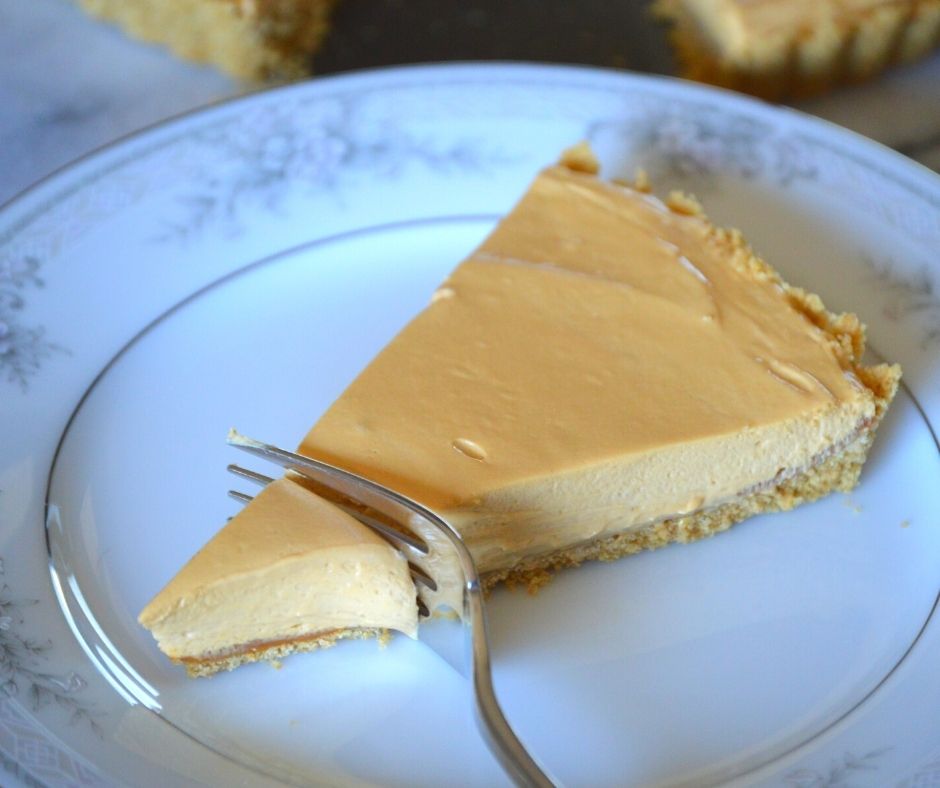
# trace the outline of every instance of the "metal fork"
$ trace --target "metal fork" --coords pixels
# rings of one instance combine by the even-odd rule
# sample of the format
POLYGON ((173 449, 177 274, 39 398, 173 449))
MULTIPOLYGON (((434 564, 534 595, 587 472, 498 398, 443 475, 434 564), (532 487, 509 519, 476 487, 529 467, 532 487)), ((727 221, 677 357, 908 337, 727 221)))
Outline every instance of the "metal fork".
MULTIPOLYGON (((272 462, 301 477, 301 483, 341 508, 388 540, 407 557, 418 590, 419 612, 425 619, 438 607, 449 606, 460 615, 463 645, 461 657, 454 662, 450 644, 420 632, 421 638, 472 681, 477 723, 486 744, 516 785, 548 788, 555 785, 520 742, 503 714, 493 687, 482 586, 473 558, 459 535, 446 521, 430 510, 400 494, 370 480, 334 466, 251 439, 231 430, 227 439, 229 444, 272 462)), ((271 478, 236 465, 228 465, 229 471, 260 484, 270 483, 271 478)), ((245 503, 251 496, 230 490, 232 496, 245 503)), ((426 634, 441 635, 443 628, 432 625, 428 629, 442 630, 426 634)))

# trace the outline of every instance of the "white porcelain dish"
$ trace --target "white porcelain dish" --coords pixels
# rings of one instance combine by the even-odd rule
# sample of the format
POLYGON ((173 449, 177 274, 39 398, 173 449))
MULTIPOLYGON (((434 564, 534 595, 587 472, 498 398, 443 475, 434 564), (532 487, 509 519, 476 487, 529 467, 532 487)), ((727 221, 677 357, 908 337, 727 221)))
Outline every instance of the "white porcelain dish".
POLYGON ((564 573, 536 597, 498 591, 491 600, 495 677, 508 716, 531 749, 567 785, 920 785, 940 778, 940 621, 940 453, 940 178, 868 140, 812 119, 727 93, 673 81, 576 68, 466 65, 392 70, 317 80, 233 101, 168 123, 111 146, 39 184, 0 211, 0 737, 4 782, 50 785, 271 785, 281 781, 330 785, 496 785, 506 780, 476 734, 463 680, 419 643, 397 637, 387 650, 365 641, 195 682, 167 662, 134 619, 145 602, 232 512, 224 437, 229 426, 289 447, 521 193, 535 172, 580 138, 592 141, 611 176, 645 167, 658 188, 695 191, 718 223, 736 225, 787 278, 864 317, 874 351, 905 366, 905 386, 884 425, 859 489, 785 514, 755 518, 712 540, 564 573))

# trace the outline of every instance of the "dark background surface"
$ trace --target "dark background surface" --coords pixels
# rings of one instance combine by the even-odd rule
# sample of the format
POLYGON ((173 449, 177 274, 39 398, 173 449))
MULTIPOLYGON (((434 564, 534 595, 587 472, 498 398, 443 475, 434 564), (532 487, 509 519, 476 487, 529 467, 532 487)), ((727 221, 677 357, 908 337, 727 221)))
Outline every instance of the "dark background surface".
POLYGON ((673 58, 667 43, 665 26, 650 15, 650 0, 490 0, 446 2, 439 0, 343 0, 334 11, 331 31, 313 61, 315 72, 320 74, 407 63, 470 60, 530 61, 584 64, 666 74, 676 73, 673 58))
MULTIPOLYGON (((72 0, 0 0, 0 203, 55 169, 100 145, 173 115, 253 90, 256 86, 238 83, 218 71, 173 58, 163 47, 141 43, 81 12, 72 0)), ((649 14, 649 0, 344 0, 335 9, 333 29, 312 63, 319 74, 410 63, 464 60, 502 60, 582 64, 638 72, 675 74, 666 28, 649 14)), ((921 64, 896 70, 869 84, 840 90, 795 106, 883 142, 940 172, 940 50, 921 64)))

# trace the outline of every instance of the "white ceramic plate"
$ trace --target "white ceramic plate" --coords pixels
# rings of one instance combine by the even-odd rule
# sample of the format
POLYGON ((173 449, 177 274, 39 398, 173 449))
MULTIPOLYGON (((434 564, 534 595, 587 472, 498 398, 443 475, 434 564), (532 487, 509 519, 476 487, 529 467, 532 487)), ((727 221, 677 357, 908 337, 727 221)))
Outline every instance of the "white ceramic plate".
POLYGON ((168 663, 134 619, 143 604, 232 513, 224 436, 228 427, 291 446, 372 355, 423 305, 433 288, 515 201, 535 172, 580 138, 591 139, 611 176, 644 166, 660 188, 697 192, 717 222, 735 224, 787 278, 864 317, 876 352, 904 364, 906 385, 885 422, 859 489, 786 514, 756 518, 712 540, 564 573, 536 598, 499 591, 491 603, 496 680, 507 714, 532 750, 565 785, 699 785, 723 782, 809 786, 919 784, 940 778, 940 625, 935 612, 940 581, 940 461, 934 426, 940 424, 940 188, 937 176, 864 139, 800 115, 685 83, 581 69, 515 66, 455 66, 396 70, 325 79, 249 97, 171 122, 102 151, 34 188, 0 212, 0 688, 0 754, 12 781, 53 785, 268 785, 281 780, 329 785, 496 785, 506 780, 476 735, 464 681, 420 644, 397 637, 386 651, 364 641, 194 682, 168 663))

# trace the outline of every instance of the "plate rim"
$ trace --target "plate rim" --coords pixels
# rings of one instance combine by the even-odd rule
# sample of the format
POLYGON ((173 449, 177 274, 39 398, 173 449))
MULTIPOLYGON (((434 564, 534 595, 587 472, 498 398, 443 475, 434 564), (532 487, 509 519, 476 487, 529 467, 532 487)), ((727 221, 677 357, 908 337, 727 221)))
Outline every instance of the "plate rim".
POLYGON ((807 110, 787 104, 778 104, 730 89, 664 74, 623 71, 610 67, 531 61, 477 61, 465 60, 402 64, 393 66, 355 69, 338 73, 318 75, 292 83, 267 86, 215 100, 205 105, 181 111, 122 134, 85 152, 70 161, 56 167, 21 190, 0 203, 0 218, 39 191, 116 148, 132 144, 175 125, 254 101, 348 83, 369 82, 378 79, 394 81, 397 76, 428 73, 432 75, 449 72, 472 74, 490 71, 520 74, 528 72, 600 77, 625 83, 650 83, 670 90, 711 95, 763 114, 786 116, 798 123, 806 123, 870 148, 893 159, 917 177, 926 179, 936 190, 936 202, 940 207, 940 174, 888 145, 827 119, 813 115, 807 110))
MULTIPOLYGON (((593 81, 600 77, 611 82, 604 88, 624 90, 653 87, 652 93, 676 91, 691 98, 714 99, 718 105, 727 104, 778 125, 774 120, 784 117, 800 125, 818 129, 825 136, 835 133, 855 146, 870 149, 878 157, 886 155, 893 165, 906 170, 916 183, 922 181, 926 191, 915 189, 906 181, 892 179, 916 195, 940 207, 940 175, 889 147, 828 121, 790 107, 770 105, 754 98, 666 76, 636 74, 586 66, 510 62, 458 63, 408 65, 391 68, 365 69, 282 86, 277 86, 233 97, 169 117, 120 137, 96 148, 45 176, 0 205, 0 225, 46 190, 55 192, 57 184, 64 186, 85 167, 103 159, 112 151, 128 149, 175 127, 262 100, 278 101, 291 94, 328 92, 340 85, 351 89, 378 80, 400 87, 453 86, 450 75, 471 77, 476 84, 493 71, 510 76, 499 80, 501 86, 516 81, 544 85, 560 74, 583 79, 585 89, 595 89, 599 86, 593 81), (429 74, 434 80, 418 84, 411 78, 429 74)), ((909 392, 937 444, 937 433, 913 391, 909 392)), ((97 374, 95 381, 124 350, 137 340, 135 334, 97 374)), ((933 610, 898 666, 920 637, 937 606, 936 600, 933 610)), ((808 741, 773 759, 774 764, 804 746, 808 741)), ((872 160, 864 159, 863 164, 886 175, 872 160)), ((171 312, 196 295, 192 294, 166 311, 171 312)), ((73 414, 80 408, 81 401, 76 401, 73 414)), ((221 276, 207 286, 212 287, 219 283, 221 276)), ((64 424, 59 442, 68 430, 64 424)), ((54 463, 46 469, 51 475, 54 463)), ((817 735, 837 724, 839 719, 817 735)), ((162 313, 153 323, 164 319, 162 313)))

